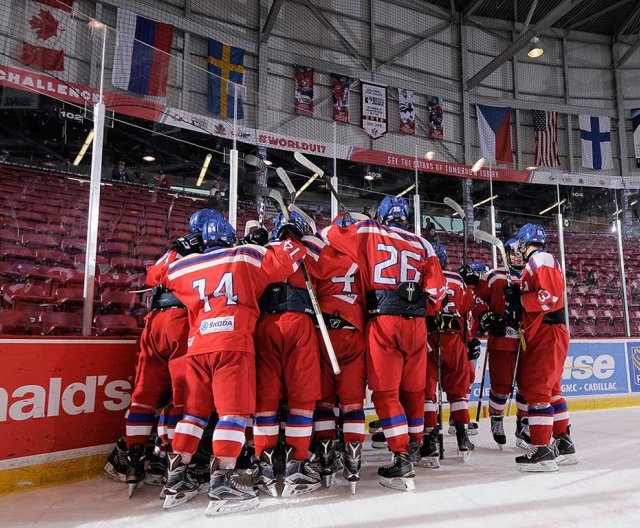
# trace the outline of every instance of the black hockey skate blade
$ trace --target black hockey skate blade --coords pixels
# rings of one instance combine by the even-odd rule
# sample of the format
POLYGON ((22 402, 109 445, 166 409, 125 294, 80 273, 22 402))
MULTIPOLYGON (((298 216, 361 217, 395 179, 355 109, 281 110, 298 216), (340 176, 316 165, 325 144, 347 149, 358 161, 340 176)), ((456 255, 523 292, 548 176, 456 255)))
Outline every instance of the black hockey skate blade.
POLYGON ((379 483, 383 486, 392 489, 402 491, 412 491, 415 489, 415 485, 414 478, 398 477, 389 478, 385 477, 379 476, 379 483))
POLYGON ((211 517, 254 509, 260 506, 260 502, 258 496, 251 499, 242 501, 224 500, 210 500, 205 513, 205 517, 211 517))
POLYGON ((184 492, 180 492, 176 494, 172 494, 166 493, 163 505, 164 510, 171 509, 187 502, 193 498, 198 494, 199 490, 198 491, 184 492))

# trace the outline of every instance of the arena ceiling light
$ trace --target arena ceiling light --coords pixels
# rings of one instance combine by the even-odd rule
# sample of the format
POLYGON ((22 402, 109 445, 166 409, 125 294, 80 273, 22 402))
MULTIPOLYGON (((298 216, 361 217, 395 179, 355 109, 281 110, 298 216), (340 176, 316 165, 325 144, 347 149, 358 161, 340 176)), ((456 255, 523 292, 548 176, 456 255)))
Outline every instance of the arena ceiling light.
POLYGON ((395 196, 397 197, 402 197, 413 189, 415 188, 415 184, 413 184, 404 190, 400 193, 395 196))
POLYGON ((148 154, 144 156, 143 157, 142 159, 147 162, 152 162, 156 160, 156 159, 153 155, 149 154, 148 154))
POLYGON ((638 202, 637 198, 636 200, 633 201, 628 205, 632 206, 636 205, 638 202))
POLYGON ((273 164, 273 162, 269 160, 263 160, 265 164, 265 165, 270 166, 274 165, 273 164))
POLYGON ((538 169, 538 167, 536 166, 529 166, 528 168, 527 166, 525 170, 530 171, 534 171, 538 169))
POLYGON ((474 174, 476 174, 481 170, 485 163, 485 158, 481 158, 475 162, 470 171, 474 174))
POLYGON ((495 200, 498 196, 499 195, 494 195, 492 196, 487 198, 473 205, 474 208, 478 207, 488 202, 495 200))
POLYGON ((542 215, 556 207, 560 206, 561 205, 566 202, 566 199, 564 199, 559 202, 557 202, 553 204, 547 208, 541 211, 540 211, 539 215, 542 215))
POLYGON ((212 154, 208 153, 205 159, 196 184, 197 187, 200 187, 202 184, 210 163, 212 158, 212 154))
POLYGON ((73 163, 74 166, 78 166, 82 160, 85 154, 92 142, 95 133, 91 130, 88 135, 79 152, 73 163))
POLYGON ((541 57, 544 53, 544 49, 543 49, 541 41, 538 37, 535 36, 531 39, 527 54, 531 58, 537 58, 541 57))
POLYGON ((433 151, 428 151, 424 156, 426 159, 430 161, 434 159, 435 157, 435 152, 433 151))

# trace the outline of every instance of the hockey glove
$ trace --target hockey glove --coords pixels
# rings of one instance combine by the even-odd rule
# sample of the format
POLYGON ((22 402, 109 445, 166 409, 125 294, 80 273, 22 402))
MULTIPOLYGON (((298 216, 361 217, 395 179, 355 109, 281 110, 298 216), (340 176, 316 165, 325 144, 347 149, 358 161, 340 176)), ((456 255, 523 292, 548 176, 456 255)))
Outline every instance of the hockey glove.
POLYGON ((504 288, 505 302, 512 304, 517 300, 519 302, 521 294, 521 290, 519 285, 511 283, 513 284, 507 284, 504 288))
POLYGON ((200 253, 204 251, 203 241, 201 233, 197 232, 195 233, 191 233, 175 240, 171 247, 174 250, 181 256, 186 256, 191 254, 200 253))
POLYGON ((304 235, 298 224, 293 222, 283 222, 278 231, 277 235, 278 239, 283 240, 286 238, 293 238, 299 241, 301 241, 304 235))
POLYGON ((263 246, 267 244, 269 240, 269 233, 265 228, 259 227, 245 236, 239 242, 240 245, 249 244, 253 244, 263 246))
POLYGON ((487 311, 480 316, 479 321, 479 332, 482 334, 489 332, 493 336, 498 337, 502 337, 506 335, 506 325, 503 319, 491 311, 487 311))
POLYGON ((468 360, 476 360, 480 356, 481 350, 481 341, 476 338, 472 338, 468 343, 468 360))
POLYGON ((479 283, 480 278, 478 273, 472 270, 469 265, 464 265, 459 269, 459 273, 463 279, 466 285, 477 286, 479 283))

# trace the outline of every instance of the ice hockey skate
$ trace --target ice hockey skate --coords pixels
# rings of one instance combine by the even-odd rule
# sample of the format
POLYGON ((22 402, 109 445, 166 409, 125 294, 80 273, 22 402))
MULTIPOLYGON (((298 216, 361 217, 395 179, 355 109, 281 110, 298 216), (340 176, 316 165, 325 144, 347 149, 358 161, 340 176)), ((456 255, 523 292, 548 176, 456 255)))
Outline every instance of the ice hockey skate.
POLYGON ((190 500, 197 495, 200 487, 199 483, 193 475, 188 471, 187 465, 182 462, 182 457, 178 454, 173 453, 168 455, 168 473, 167 482, 163 489, 165 497, 163 507, 165 509, 173 508, 190 500))
POLYGON ((475 445, 469 440, 468 435, 467 427, 461 423, 455 424, 456 433, 456 437, 458 445, 458 451, 462 458, 462 461, 465 462, 470 458, 472 452, 475 448, 475 445))
POLYGON ((254 488, 272 497, 277 497, 278 493, 276 487, 277 480, 276 480, 274 467, 275 461, 275 449, 271 448, 263 451, 259 458, 256 461, 252 469, 252 481, 254 488))
POLYGON ((215 469, 216 460, 212 458, 211 477, 208 495, 210 501, 204 514, 208 517, 252 509, 259 506, 259 500, 256 493, 251 487, 241 483, 237 474, 234 469, 215 469))
POLYGON ((340 458, 337 456, 336 445, 334 441, 327 439, 323 439, 319 443, 317 452, 320 464, 320 473, 327 488, 331 486, 333 479, 333 477, 342 467, 340 458))
POLYGON ((372 420, 369 424, 369 433, 373 435, 374 434, 379 433, 383 431, 382 426, 380 420, 372 420))
POLYGON ((145 447, 141 444, 135 444, 130 449, 127 456, 128 466, 126 477, 126 482, 128 486, 128 494, 131 499, 138 485, 145 477, 145 447))
POLYGON ((415 465, 420 461, 421 457, 420 448, 421 450, 421 442, 416 441, 411 439, 409 443, 408 453, 410 461, 415 465))
POLYGON ((371 439, 371 444, 374 449, 386 449, 388 446, 384 432, 380 431, 372 434, 371 439))
POLYGON ((522 472, 553 472, 558 471, 558 466, 555 459, 555 453, 552 446, 540 445, 531 445, 526 454, 516 457, 517 469, 522 472))
POLYGON ((417 465, 420 467, 432 469, 440 468, 438 435, 438 429, 434 428, 431 432, 424 435, 422 444, 420 451, 421 458, 417 465))
POLYGON ((413 464, 410 460, 408 453, 394 453, 391 464, 378 468, 379 482, 381 485, 389 488, 404 491, 410 491, 415 489, 415 472, 413 464))
POLYGON ((287 445, 286 454, 286 462, 284 480, 284 488, 282 493, 282 497, 286 497, 313 492, 321 487, 321 479, 319 474, 313 470, 306 460, 292 460, 293 448, 287 445))
POLYGON ((578 463, 578 460, 575 454, 575 447, 570 435, 570 430, 565 433, 563 433, 554 441, 553 446, 556 462, 558 466, 565 465, 574 465, 578 463))
POLYGON ((166 452, 159 452, 161 453, 151 455, 148 465, 144 480, 144 485, 149 485, 160 486, 164 485, 166 474, 166 452))
POLYGON ((506 436, 504 432, 503 416, 491 416, 491 431, 494 441, 497 443, 500 450, 503 450, 503 447, 506 443, 506 436))
POLYGON ((362 454, 362 444, 359 442, 348 442, 345 446, 345 454, 343 476, 349 482, 352 496, 356 491, 356 487, 357 483, 360 479, 361 462, 362 454))
POLYGON ((528 418, 517 419, 517 421, 515 434, 516 438, 516 446, 523 449, 528 449, 531 441, 529 429, 528 418))
POLYGON ((105 472, 114 479, 118 481, 124 482, 126 481, 128 466, 127 449, 124 441, 121 437, 117 442, 112 451, 108 456, 107 463, 104 468, 105 472))

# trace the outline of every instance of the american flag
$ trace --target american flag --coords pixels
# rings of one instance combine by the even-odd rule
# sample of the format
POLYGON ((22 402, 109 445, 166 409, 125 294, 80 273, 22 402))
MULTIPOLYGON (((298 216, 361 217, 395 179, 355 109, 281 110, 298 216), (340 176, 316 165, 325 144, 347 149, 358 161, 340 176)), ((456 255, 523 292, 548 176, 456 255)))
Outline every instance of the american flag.
POLYGON ((555 167, 560 165, 557 142, 557 115, 555 111, 548 111, 532 110, 535 139, 535 165, 540 166, 555 167))

